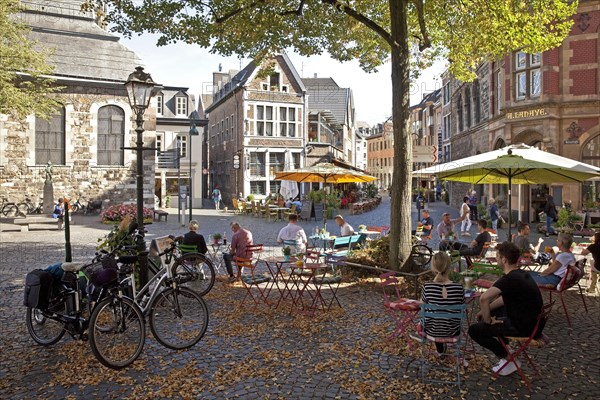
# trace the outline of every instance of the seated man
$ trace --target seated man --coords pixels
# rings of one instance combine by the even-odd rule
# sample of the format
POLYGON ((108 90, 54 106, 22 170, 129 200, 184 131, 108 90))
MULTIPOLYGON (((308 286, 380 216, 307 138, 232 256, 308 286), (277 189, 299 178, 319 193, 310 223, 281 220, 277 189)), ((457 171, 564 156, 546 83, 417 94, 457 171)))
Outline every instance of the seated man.
POLYGON ((567 266, 576 262, 575 257, 571 251, 572 237, 568 234, 564 233, 560 233, 557 238, 557 244, 560 252, 557 254, 552 251, 552 259, 549 266, 544 270, 540 272, 531 272, 531 276, 537 284, 557 286, 566 273, 567 266))
POLYGON ((544 239, 539 238, 537 246, 534 247, 529 241, 528 236, 530 232, 530 228, 528 224, 523 222, 518 225, 518 235, 514 237, 514 242, 516 246, 520 249, 521 253, 527 253, 536 254, 539 250, 539 248, 544 239))
POLYGON ((285 205, 286 208, 291 208, 291 207, 293 203, 293 202, 292 198, 288 198, 290 199, 286 200, 285 205))
MULTIPOLYGON (((429 237, 433 228, 434 221, 429 212, 427 209, 423 209, 422 212, 422 219, 418 222, 418 226, 423 228, 423 229, 420 235, 423 237, 429 237)), ((414 235, 418 232, 416 230, 411 233, 414 235)))
POLYGON ((340 236, 350 236, 354 235, 355 232, 352 226, 347 223, 341 215, 337 215, 335 218, 336 224, 341 227, 340 228, 340 236))
POLYGON ((223 258, 227 272, 228 272, 230 281, 234 281, 236 279, 233 273, 232 262, 234 256, 245 258, 249 257, 246 253, 246 247, 253 244, 252 232, 243 228, 236 222, 231 222, 231 229, 233 233, 231 242, 230 253, 223 253, 223 258))
POLYGON ((464 216, 454 219, 450 219, 450 213, 444 213, 442 217, 442 221, 437 225, 436 229, 438 234, 440 238, 439 250, 444 251, 454 247, 452 247, 454 243, 449 240, 449 236, 452 232, 456 237, 455 225, 462 221, 464 218, 464 216))
POLYGON ((188 226, 190 231, 184 235, 183 238, 182 244, 187 245, 192 245, 196 246, 198 253, 205 254, 207 253, 208 249, 203 235, 197 233, 199 227, 199 223, 195 220, 191 220, 188 226))
POLYGON ((296 209, 298 213, 301 212, 302 206, 302 205, 301 201, 297 198, 291 203, 295 205, 296 205, 296 209))
POLYGON ((497 337, 513 336, 526 337, 532 333, 543 305, 542 295, 537 285, 528 272, 518 268, 517 263, 521 252, 513 243, 503 242, 496 247, 498 264, 505 274, 493 284, 494 285, 481 295, 480 300, 481 311, 477 315, 479 322, 469 327, 469 336, 477 343, 493 352, 500 360, 498 364, 492 368, 493 373, 502 369, 499 375, 506 376, 517 370, 515 363, 505 366, 507 353, 497 337))
POLYGON ((470 246, 460 243, 456 243, 455 249, 459 250, 460 255, 471 256, 479 256, 483 249, 486 242, 491 242, 491 237, 490 232, 486 230, 487 226, 487 221, 481 218, 478 222, 478 227, 479 233, 475 239, 471 242, 470 246))
POLYGON ((288 225, 287 225, 281 229, 278 235, 277 240, 278 243, 283 243, 283 241, 296 241, 296 251, 302 253, 306 250, 307 238, 305 232, 302 227, 298 226, 298 214, 290 214, 288 218, 289 220, 288 225))

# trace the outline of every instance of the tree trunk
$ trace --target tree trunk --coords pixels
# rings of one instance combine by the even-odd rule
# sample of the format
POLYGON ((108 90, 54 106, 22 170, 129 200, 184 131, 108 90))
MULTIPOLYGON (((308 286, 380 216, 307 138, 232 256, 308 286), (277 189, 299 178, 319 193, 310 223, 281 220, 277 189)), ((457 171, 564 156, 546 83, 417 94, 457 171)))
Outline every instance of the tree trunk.
POLYGON ((409 70, 410 66, 407 25, 407 0, 389 0, 391 24, 391 34, 394 44, 391 49, 392 61, 392 111, 394 150, 394 171, 392 179, 391 197, 390 238, 390 269, 399 270, 407 260, 411 249, 411 200, 412 144, 407 125, 409 114, 410 87, 409 70))

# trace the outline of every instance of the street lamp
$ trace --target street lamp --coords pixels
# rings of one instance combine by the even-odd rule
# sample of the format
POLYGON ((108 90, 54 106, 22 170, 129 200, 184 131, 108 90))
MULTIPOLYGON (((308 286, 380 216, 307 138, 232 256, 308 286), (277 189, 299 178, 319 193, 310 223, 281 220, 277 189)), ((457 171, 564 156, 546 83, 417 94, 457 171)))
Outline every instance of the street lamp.
POLYGON ((136 151, 136 180, 137 202, 137 212, 136 217, 139 230, 142 234, 137 243, 139 254, 140 276, 140 283, 143 287, 148 281, 147 253, 143 236, 144 232, 143 211, 144 199, 143 186, 143 131, 144 114, 149 105, 153 90, 156 85, 149 74, 144 72, 143 67, 138 66, 132 74, 130 74, 125 85, 128 95, 130 105, 136 117, 136 126, 135 130, 137 135, 135 151, 136 151))
POLYGON ((192 177, 192 136, 198 136, 199 132, 193 119, 192 118, 189 133, 189 197, 190 195, 189 204, 189 221, 191 221, 193 217, 192 212, 193 204, 192 177))

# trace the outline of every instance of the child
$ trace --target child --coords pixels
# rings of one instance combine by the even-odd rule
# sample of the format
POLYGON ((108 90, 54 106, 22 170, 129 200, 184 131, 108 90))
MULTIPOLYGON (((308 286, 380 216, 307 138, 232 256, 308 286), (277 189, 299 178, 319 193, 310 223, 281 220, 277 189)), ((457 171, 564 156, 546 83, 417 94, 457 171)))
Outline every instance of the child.
POLYGON ((59 198, 57 203, 55 206, 53 213, 53 218, 57 218, 58 220, 58 229, 62 231, 64 224, 64 200, 61 198, 59 198))

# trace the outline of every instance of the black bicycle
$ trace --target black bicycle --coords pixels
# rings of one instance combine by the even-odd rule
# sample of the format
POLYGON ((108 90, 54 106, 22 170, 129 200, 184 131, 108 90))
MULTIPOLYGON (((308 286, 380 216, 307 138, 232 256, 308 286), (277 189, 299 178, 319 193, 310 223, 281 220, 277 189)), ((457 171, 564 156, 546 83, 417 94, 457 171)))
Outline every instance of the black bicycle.
POLYGON ((38 201, 37 205, 33 203, 30 197, 26 195, 25 201, 20 203, 17 205, 18 213, 23 216, 30 214, 43 214, 43 201, 38 201))
POLYGON ((18 215, 18 209, 16 203, 12 202, 9 202, 7 198, 3 197, 2 198, 2 202, 0 206, 0 213, 6 217, 13 217, 18 215))
POLYGON ((419 243, 412 246, 410 256, 415 265, 419 267, 423 267, 429 264, 433 255, 433 251, 427 244, 419 243))

